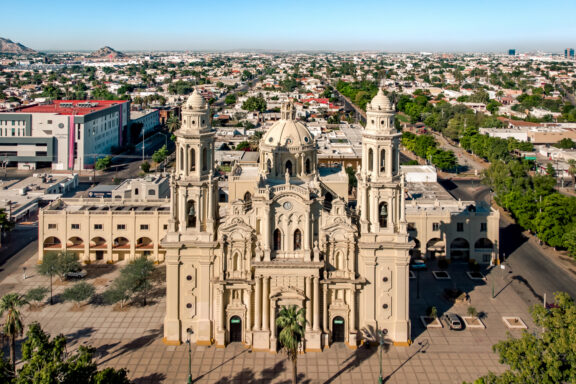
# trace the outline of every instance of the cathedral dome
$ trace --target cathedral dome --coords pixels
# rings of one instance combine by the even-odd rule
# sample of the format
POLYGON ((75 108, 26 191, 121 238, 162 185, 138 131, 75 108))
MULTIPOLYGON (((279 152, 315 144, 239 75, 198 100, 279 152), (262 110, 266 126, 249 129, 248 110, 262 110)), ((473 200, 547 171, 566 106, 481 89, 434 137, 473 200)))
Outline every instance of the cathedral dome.
POLYGON ((186 107, 193 109, 205 109, 206 107, 206 103, 204 97, 196 90, 195 89, 188 99, 186 103, 186 107))
POLYGON ((298 146, 309 146, 313 144, 313 136, 303 123, 301 123, 294 120, 294 115, 293 106, 290 102, 290 104, 282 106, 282 118, 271 126, 263 138, 263 143, 268 146, 285 146, 289 147, 298 146))
POLYGON ((377 94, 368 105, 368 108, 375 111, 388 111, 393 109, 391 103, 389 99, 383 92, 381 88, 380 88, 377 94))

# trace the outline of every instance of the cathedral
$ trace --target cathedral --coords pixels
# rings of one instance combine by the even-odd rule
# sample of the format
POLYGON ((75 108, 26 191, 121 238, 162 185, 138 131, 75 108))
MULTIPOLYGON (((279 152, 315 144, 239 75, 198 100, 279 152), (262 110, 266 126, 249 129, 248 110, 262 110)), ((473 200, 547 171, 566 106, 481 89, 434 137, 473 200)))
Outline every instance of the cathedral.
POLYGON ((292 103, 283 104, 280 118, 260 140, 258 165, 235 164, 228 179, 229 203, 220 203, 214 165, 215 130, 211 129, 209 107, 199 92, 194 92, 183 106, 181 127, 176 133, 176 163, 171 185, 171 214, 166 235, 161 244, 165 250, 167 290, 164 342, 173 346, 189 339, 196 344, 223 347, 232 342, 240 342, 258 351, 276 351, 278 347, 276 315, 282 306, 295 305, 306 310, 306 326, 303 347, 305 351, 320 351, 339 341, 354 349, 363 341, 373 341, 376 330, 383 330, 396 345, 407 345, 410 338, 409 299, 409 252, 414 243, 409 239, 405 215, 404 180, 399 171, 399 150, 400 134, 394 129, 394 107, 381 89, 367 107, 367 123, 362 135, 362 163, 357 172, 358 202, 355 210, 348 205, 348 176, 342 167, 328 168, 318 167, 316 140, 305 125, 295 120, 295 112, 292 103))

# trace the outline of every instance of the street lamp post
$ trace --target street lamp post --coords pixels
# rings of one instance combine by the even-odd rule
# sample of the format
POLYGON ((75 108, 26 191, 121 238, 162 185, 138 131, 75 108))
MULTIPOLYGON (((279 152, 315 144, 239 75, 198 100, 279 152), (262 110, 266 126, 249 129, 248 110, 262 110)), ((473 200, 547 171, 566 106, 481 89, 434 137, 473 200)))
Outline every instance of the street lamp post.
POLYGON ((387 329, 383 329, 385 330, 378 330, 377 332, 378 336, 378 340, 380 348, 379 355, 379 366, 380 370, 379 379, 379 384, 383 384, 383 378, 382 359, 382 355, 385 342, 384 338, 387 333, 387 329))
POLYGON ((188 345, 188 352, 189 362, 188 367, 189 373, 187 381, 188 384, 192 384, 192 380, 191 363, 191 336, 193 332, 191 328, 187 328, 186 333, 187 331, 187 338, 186 342, 188 345))

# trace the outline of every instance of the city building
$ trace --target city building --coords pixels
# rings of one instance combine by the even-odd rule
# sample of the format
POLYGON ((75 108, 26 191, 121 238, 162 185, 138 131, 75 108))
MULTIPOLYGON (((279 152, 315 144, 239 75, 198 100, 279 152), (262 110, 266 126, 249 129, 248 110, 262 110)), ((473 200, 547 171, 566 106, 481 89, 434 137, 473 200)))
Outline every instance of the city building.
POLYGON ((564 52, 564 54, 565 58, 574 59, 575 57, 575 52, 574 48, 566 48, 564 52))
POLYGON ((226 215, 218 216, 218 181, 214 174, 214 132, 209 123, 209 109, 204 99, 195 91, 182 108, 182 127, 176 132, 177 162, 172 187, 171 217, 167 234, 161 243, 166 253, 167 283, 167 303, 163 340, 168 344, 178 344, 187 338, 188 328, 192 331, 192 343, 223 346, 231 342, 241 342, 257 350, 276 351, 278 336, 275 321, 278 310, 285 305, 295 305, 306 309, 305 351, 320 351, 335 342, 343 342, 353 349, 362 341, 373 341, 374 331, 381 328, 396 345, 408 345, 410 338, 410 323, 408 309, 408 274, 409 252, 414 243, 409 240, 404 205, 404 183, 399 171, 399 134, 394 127, 394 108, 381 90, 367 107, 368 123, 362 138, 363 151, 362 165, 358 173, 360 217, 348 208, 348 177, 342 168, 319 168, 315 140, 306 127, 294 119, 295 111, 292 102, 282 106, 281 117, 261 139, 258 166, 235 166, 229 179, 229 200, 226 215))
POLYGON ((38 173, 26 178, 22 180, 0 180, 0 186, 2 193, 0 200, 0 209, 4 209, 8 216, 8 220, 18 221, 22 220, 36 213, 41 206, 59 198, 64 194, 75 190, 78 185, 78 178, 77 174, 42 174, 38 173))
POLYGON ((51 103, 21 107, 9 112, 0 112, 0 159, 9 163, 17 163, 18 169, 34 169, 44 167, 50 167, 55 170, 80 170, 93 168, 96 159, 112 153, 113 148, 123 145, 123 133, 128 125, 129 113, 129 101, 92 100, 88 101, 70 100, 56 100, 51 103))
POLYGON ((516 49, 509 49, 508 51, 508 55, 511 56, 515 56, 516 54, 516 49))
POLYGON ((160 111, 156 109, 144 109, 146 110, 130 111, 130 125, 138 124, 138 125, 142 124, 142 127, 140 129, 140 133, 148 134, 160 125, 160 111))
POLYGON ((39 211, 38 253, 40 263, 47 252, 73 252, 83 263, 98 262, 116 262, 145 256, 159 263, 164 260, 164 251, 160 246, 160 241, 166 234, 170 217, 170 206, 169 199, 140 201, 117 199, 95 198, 65 198, 57 200, 39 211))

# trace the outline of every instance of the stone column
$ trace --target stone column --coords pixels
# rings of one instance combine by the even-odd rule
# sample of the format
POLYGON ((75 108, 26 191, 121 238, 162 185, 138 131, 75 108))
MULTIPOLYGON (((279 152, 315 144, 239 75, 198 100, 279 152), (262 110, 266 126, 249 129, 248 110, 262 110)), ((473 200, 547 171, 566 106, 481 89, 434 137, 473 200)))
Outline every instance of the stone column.
POLYGON ((328 332, 328 297, 327 299, 328 293, 328 286, 325 284, 323 287, 323 330, 324 332, 328 332))
POLYGON ((269 289, 269 276, 263 277, 264 281, 264 285, 262 297, 262 311, 263 315, 262 324, 262 330, 267 331, 269 330, 269 310, 270 306, 269 289))
POLYGON ((262 291, 262 277, 257 275, 256 279, 256 283, 255 304, 254 302, 255 308, 255 318, 253 330, 260 330, 261 326, 261 315, 262 305, 261 301, 262 291))
POLYGON ((245 327, 246 331, 247 331, 251 330, 252 326, 252 318, 251 291, 251 287, 249 288, 244 290, 244 300, 246 308, 246 323, 245 327))
POLYGON ((219 309, 218 324, 218 331, 223 331, 225 328, 225 321, 224 321, 226 309, 225 308, 226 306, 224 300, 224 289, 222 286, 218 286, 217 289, 218 311, 219 309))
POLYGON ((405 217, 405 189, 404 180, 402 180, 401 183, 401 187, 400 206, 400 218, 401 222, 404 222, 406 220, 405 217))
POLYGON ((305 257, 309 259, 310 254, 309 249, 310 251, 310 235, 311 231, 310 224, 310 215, 305 215, 305 224, 303 236, 303 244, 302 249, 306 251, 306 255, 305 257))
POLYGON ((312 278, 314 278, 313 299, 313 327, 314 331, 318 331, 320 329, 319 324, 320 311, 319 304, 319 297, 319 278, 320 277, 316 276, 312 278))
POLYGON ((270 207, 267 203, 264 207, 264 214, 262 220, 263 220, 264 244, 263 248, 264 252, 264 261, 270 261, 270 253, 271 249, 270 238, 270 234, 271 230, 270 225, 270 207))
POLYGON ((349 332, 355 332, 356 330, 356 298, 355 289, 356 288, 352 287, 349 292, 350 296, 349 305, 350 309, 349 324, 349 332))
POLYGON ((393 151, 394 153, 393 147, 386 151, 386 155, 387 159, 386 160, 387 164, 386 165, 386 176, 388 177, 392 177, 393 159, 393 151))
POLYGON ((164 333, 164 339, 166 343, 174 342, 179 343, 181 338, 180 329, 181 325, 180 320, 179 308, 180 304, 180 292, 179 269, 180 265, 175 256, 177 255, 170 255, 166 263, 166 276, 167 280, 166 291, 166 296, 167 300, 166 305, 166 311, 164 333))
POLYGON ((306 301, 306 329, 308 330, 311 328, 312 324, 312 290, 312 276, 308 276, 304 278, 306 279, 305 283, 307 300, 306 301))

